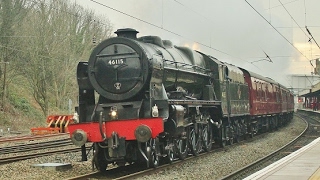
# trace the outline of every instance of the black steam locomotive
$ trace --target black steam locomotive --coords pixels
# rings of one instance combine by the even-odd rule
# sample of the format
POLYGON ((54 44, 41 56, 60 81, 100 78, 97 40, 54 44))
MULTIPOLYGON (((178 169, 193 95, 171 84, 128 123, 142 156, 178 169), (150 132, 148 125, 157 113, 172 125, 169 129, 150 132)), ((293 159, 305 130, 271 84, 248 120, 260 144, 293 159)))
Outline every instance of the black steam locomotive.
MULTIPOLYGON (((250 113, 253 101, 249 85, 250 77, 245 78, 250 72, 220 61, 213 57, 185 47, 174 46, 170 41, 161 39, 156 36, 135 37, 138 31, 128 28, 115 31, 118 36, 101 42, 93 51, 88 62, 79 62, 77 70, 77 77, 79 88, 79 123, 70 125, 69 130, 73 143, 82 147, 83 159, 86 159, 85 142, 93 142, 94 154, 94 162, 99 171, 105 171, 108 163, 115 163, 120 166, 126 163, 134 163, 145 162, 148 167, 157 167, 161 159, 169 163, 176 158, 184 159, 189 154, 197 155, 200 151, 209 151, 214 143, 219 143, 221 147, 238 140, 242 137, 251 136, 263 128, 266 122, 271 122, 274 118, 262 118, 267 116, 277 117, 277 125, 280 120, 280 114, 276 112, 271 114, 265 113, 252 116, 250 113)), ((292 114, 291 109, 281 114, 292 114)))

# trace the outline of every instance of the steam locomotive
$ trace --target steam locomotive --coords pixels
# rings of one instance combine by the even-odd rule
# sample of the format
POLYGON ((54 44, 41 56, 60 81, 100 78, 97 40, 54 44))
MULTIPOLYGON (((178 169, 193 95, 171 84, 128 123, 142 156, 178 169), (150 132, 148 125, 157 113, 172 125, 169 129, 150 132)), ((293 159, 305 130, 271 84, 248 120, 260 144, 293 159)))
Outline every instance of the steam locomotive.
POLYGON ((145 163, 147 167, 157 167, 161 161, 171 163, 175 158, 184 159, 189 154, 197 155, 200 151, 210 151, 214 142, 222 146, 236 142, 241 138, 251 137, 260 131, 265 131, 275 129, 293 118, 293 95, 288 89, 271 79, 221 61, 209 55, 183 47, 175 46, 168 40, 164 40, 156 36, 145 36, 137 38, 138 31, 130 28, 116 30, 117 37, 107 39, 96 46, 91 55, 88 62, 79 62, 77 69, 77 79, 79 87, 79 124, 71 124, 68 128, 73 144, 82 147, 82 159, 87 160, 85 143, 92 142, 94 151, 93 161, 98 170, 105 171, 108 164, 115 164, 122 166, 128 163, 145 163))

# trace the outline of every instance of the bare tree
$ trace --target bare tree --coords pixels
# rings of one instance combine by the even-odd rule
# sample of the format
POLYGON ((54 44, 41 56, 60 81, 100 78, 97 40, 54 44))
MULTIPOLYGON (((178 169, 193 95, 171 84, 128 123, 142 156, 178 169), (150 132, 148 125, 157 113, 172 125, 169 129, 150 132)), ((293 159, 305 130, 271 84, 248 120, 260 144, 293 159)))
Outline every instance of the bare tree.
POLYGON ((7 68, 8 63, 13 61, 18 56, 13 47, 18 43, 17 39, 15 38, 15 34, 16 30, 24 19, 25 15, 28 11, 27 9, 28 5, 27 6, 26 0, 1 0, 0 3, 0 49, 1 59, 0 64, 2 68, 0 68, 0 74, 2 79, 1 90, 1 107, 4 108, 4 104, 6 95, 6 90, 8 83, 10 79, 8 81, 7 74, 11 75, 9 77, 13 77, 15 73, 14 68, 7 68))
POLYGON ((77 62, 82 59, 87 59, 93 47, 92 40, 93 36, 103 39, 109 37, 111 28, 106 20, 103 24, 95 24, 97 21, 100 22, 93 12, 84 10, 83 8, 75 4, 69 4, 62 0, 47 0, 36 3, 26 17, 28 20, 23 23, 20 28, 24 30, 19 33, 31 38, 27 38, 20 44, 21 52, 21 57, 20 66, 24 76, 30 85, 30 89, 34 98, 41 108, 44 114, 47 115, 49 110, 49 106, 60 108, 64 107, 64 103, 70 98, 76 99, 77 89, 75 86, 76 82, 76 70, 77 62))

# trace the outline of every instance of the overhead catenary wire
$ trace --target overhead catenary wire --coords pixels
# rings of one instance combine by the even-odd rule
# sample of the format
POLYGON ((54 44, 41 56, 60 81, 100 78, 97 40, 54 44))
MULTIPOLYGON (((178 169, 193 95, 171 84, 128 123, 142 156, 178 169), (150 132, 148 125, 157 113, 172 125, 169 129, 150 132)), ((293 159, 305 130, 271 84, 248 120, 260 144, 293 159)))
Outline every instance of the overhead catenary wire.
MULTIPOLYGON (((119 10, 115 8, 105 4, 99 2, 95 0, 90 0, 90 1, 99 5, 107 8, 124 15, 137 20, 139 21, 147 24, 170 33, 182 38, 190 40, 203 46, 214 50, 229 56, 248 63, 256 67, 257 69, 262 70, 257 66, 255 64, 251 63, 248 61, 238 57, 233 56, 228 53, 222 51, 212 47, 211 45, 209 46, 205 44, 200 42, 184 36, 178 33, 177 33, 165 28, 163 28, 163 18, 162 21, 161 26, 147 21, 140 18, 134 16, 125 12, 119 10)), ((182 6, 189 9, 190 11, 190 8, 186 6, 177 0, 172 0, 174 1, 182 6)), ((203 17, 204 16, 200 14, 202 13, 199 13, 191 9, 191 11, 203 17)), ((272 60, 268 58, 267 61, 271 62, 272 60)), ((298 50, 303 56, 307 58, 306 56, 305 56, 298 50)), ((212 21, 210 19, 206 18, 205 19, 212 21)), ((162 15, 163 17, 163 14, 162 15)), ((292 45, 293 47, 293 44, 292 45)))
MULTIPOLYGON (((27 36, 20 36, 14 35, 12 36, 0 36, 2 38, 29 38, 44 37, 49 37, 47 36, 37 36, 33 35, 27 36)), ((70 37, 75 36, 77 35, 73 35, 67 34, 69 35, 51 35, 54 37, 70 37)))
MULTIPOLYGON (((279 29, 282 28, 290 28, 288 29, 297 28, 301 28, 299 27, 294 26, 290 27, 286 26, 288 27, 284 26, 277 26, 275 27, 279 29)), ((307 26, 309 27, 316 28, 320 28, 320 26, 307 26)))
MULTIPOLYGON (((306 33, 297 22, 289 12, 281 1, 282 0, 278 0, 289 15, 291 18, 301 30, 305 35, 309 38, 307 34, 306 33)), ((320 50, 320 48, 318 44, 307 27, 308 26, 305 26, 306 30, 311 37, 310 39, 313 39, 315 43, 316 43, 319 48, 320 50)), ((306 9, 305 12, 306 14, 306 9)))
MULTIPOLYGON (((7 49, 8 49, 19 52, 27 54, 31 53, 30 52, 14 48, 15 47, 10 47, 3 45, 0 44, 0 47, 7 49)), ((37 55, 38 57, 51 59, 54 60, 60 60, 62 59, 53 58, 55 57, 46 56, 38 54, 37 55)))
POLYGON ((306 33, 297 22, 290 13, 281 1, 282 0, 278 0, 282 6, 289 15, 291 18, 300 29, 308 38, 308 35, 306 33))
MULTIPOLYGON (((284 5, 289 4, 300 0, 295 0, 288 2, 284 3, 284 5)), ((278 6, 269 7, 269 10, 275 8, 282 6, 280 5, 276 5, 278 6)))
MULTIPOLYGON (((235 56, 232 55, 215 48, 212 47, 198 41, 191 39, 179 34, 164 28, 156 25, 147 21, 141 19, 126 13, 111 7, 93 0, 90 0, 93 2, 100 5, 108 8, 115 11, 128 16, 135 19, 153 26, 161 29, 165 31, 183 38, 186 39, 190 40, 203 46, 214 50, 226 55, 231 56, 229 57, 233 57, 235 56)), ((61 12, 77 17, 83 17, 83 16, 59 9, 58 9, 54 7, 50 7, 61 12)), ((92 22, 108 26, 108 24, 103 23, 99 21, 100 22, 96 22, 94 18, 92 22)), ((39 37, 37 36, 7 36, 10 37, 26 37, 24 38, 31 37, 39 37)), ((29 0, 32 2, 36 4, 42 3, 33 0, 29 0)), ((237 57, 234 58, 236 58, 241 60, 244 61, 249 62, 247 61, 237 57)), ((43 5, 47 6, 46 4, 43 5)))
MULTIPOLYGON (((62 10, 60 7, 60 9, 53 7, 55 6, 50 6, 50 8, 51 8, 57 11, 62 12, 66 14, 68 14, 77 18, 82 18, 86 16, 83 15, 75 14, 68 11, 62 10)), ((91 19, 90 22, 92 22, 94 27, 97 24, 102 25, 106 27, 110 27, 110 24, 103 23, 101 20, 97 21, 95 20, 97 19, 91 19)), ((40 4, 45 6, 49 8, 49 6, 45 3, 41 2, 38 2, 34 0, 31 0, 29 1, 35 4, 40 4)), ((92 38, 92 41, 93 45, 96 45, 96 35, 94 34, 92 38)), ((73 35, 68 34, 67 36, 65 35, 61 36, 63 35, 53 35, 57 37, 58 37, 62 36, 60 37, 72 37, 73 35)), ((39 36, 33 36, 36 37, 41 37, 39 36)), ((17 37, 15 36, 10 36, 13 37, 17 37)), ((74 3, 77 5, 79 4, 74 3)))
MULTIPOLYGON (((175 32, 168 29, 164 28, 163 27, 147 21, 124 12, 112 7, 94 0, 89 0, 92 1, 94 3, 112 10, 129 17, 152 26, 158 28, 175 35, 182 38, 190 40, 198 44, 216 51, 229 56, 231 57, 235 57, 230 54, 220 50, 213 47, 192 39, 175 32)), ((241 59, 241 60, 243 59, 239 58, 237 59, 241 59)), ((248 62, 247 60, 246 62, 248 62)))
POLYGON ((172 0, 174 1, 182 6, 183 6, 189 10, 190 10, 194 13, 202 17, 211 22, 214 22, 212 20, 198 12, 189 7, 177 0, 172 0))
MULTIPOLYGON (((217 48, 212 48, 212 47, 207 45, 183 36, 179 34, 164 28, 163 27, 163 13, 162 15, 161 26, 156 25, 147 21, 141 19, 134 16, 121 11, 106 5, 101 3, 94 0, 91 0, 91 1, 100 5, 108 8, 117 12, 125 15, 140 21, 148 24, 166 31, 183 38, 191 40, 199 44, 204 46, 218 51, 220 52, 222 51, 215 49, 217 48)), ((206 17, 189 7, 177 0, 172 0, 184 7, 191 11, 207 20, 213 22, 208 18, 206 17)), ((261 70, 260 68, 250 62, 246 60, 240 59, 242 58, 237 58, 237 59, 250 63, 256 67, 261 70)), ((266 61, 273 62, 269 56, 267 55, 266 55, 267 57, 266 61)), ((230 54, 223 52, 221 53, 231 56, 230 54)), ((284 57, 292 57, 290 56, 281 56, 284 57)), ((291 1, 290 3, 296 1, 291 1)), ((162 3, 162 7, 163 9, 163 5, 162 3)), ((289 4, 288 3, 284 3, 287 4, 289 4)), ((299 52, 301 53, 300 50, 299 52)), ((302 55, 305 57, 303 54, 302 55)))
POLYGON ((316 44, 319 48, 320 50, 320 47, 316 40, 315 40, 313 36, 307 27, 306 25, 305 27, 308 33, 311 37, 310 40, 313 39, 316 44))
MULTIPOLYGON (((172 0, 174 1, 185 8, 196 14, 202 18, 203 18, 209 22, 212 23, 214 23, 212 20, 198 12, 193 9, 189 7, 177 0, 172 0)), ((210 39, 210 48, 211 46, 211 37, 210 39)), ((241 57, 240 59, 242 60, 241 57)), ((244 59, 243 61, 245 61, 244 59)))
MULTIPOLYGON (((75 17, 81 18, 85 17, 82 15, 74 14, 70 12, 59 9, 51 6, 50 8, 51 8, 64 13, 67 14, 71 15, 75 17)), ((109 26, 111 25, 101 22, 103 21, 97 21, 99 22, 95 22, 95 23, 103 25, 108 27, 109 26)), ((29 0, 32 2, 36 4, 39 4, 43 2, 39 2, 34 0, 29 0)), ((44 3, 43 5, 44 5, 48 7, 49 6, 44 3)), ((95 19, 92 19, 92 21, 95 21, 95 19)))
POLYGON ((304 57, 308 60, 310 59, 308 58, 298 49, 281 33, 265 18, 262 14, 258 11, 246 0, 245 1, 255 12, 269 24, 278 34, 282 37, 295 49, 304 57))
MULTIPOLYGON (((257 11, 247 0, 245 0, 248 5, 258 14, 261 16, 259 17, 262 17, 274 30, 280 35, 293 47, 303 56, 311 63, 311 61, 298 49, 283 35, 270 23, 272 22, 270 22, 263 16, 262 15, 262 14, 257 11)), ((296 1, 292 1, 290 2, 294 2, 296 1)), ((269 9, 270 11, 270 8, 269 9)))
MULTIPOLYGON (((202 17, 211 22, 213 22, 210 19, 204 16, 200 13, 196 11, 189 7, 177 0, 172 0, 184 7, 198 15, 202 17)), ((280 0, 278 1, 282 4, 279 6, 283 6, 284 8, 290 16, 295 22, 298 26, 298 28, 299 28, 304 32, 307 37, 309 36, 305 33, 301 27, 295 20, 284 6, 285 4, 289 4, 300 0, 294 0, 286 3, 282 3, 280 0)), ((271 62, 272 62, 271 58, 264 52, 267 57, 263 57, 266 58, 268 58, 264 60, 271 62)), ((270 8, 270 0, 269 2, 269 10, 276 7, 280 7, 278 6, 277 6, 270 8)), ((253 62, 257 62, 262 60, 260 59, 261 60, 253 61, 253 62)), ((284 57, 292 57, 290 56, 281 56, 284 57)), ((301 54, 303 52, 301 52, 296 48, 301 54)), ((302 55, 307 58, 303 53, 302 55)), ((252 65, 252 62, 246 61, 247 62, 251 63, 252 65)), ((271 24, 271 19, 269 23, 271 24)), ((291 44, 292 46, 294 45, 292 44, 291 44)), ((278 57, 280 57, 279 55, 278 57)), ((272 57, 273 59, 273 56, 272 57)))

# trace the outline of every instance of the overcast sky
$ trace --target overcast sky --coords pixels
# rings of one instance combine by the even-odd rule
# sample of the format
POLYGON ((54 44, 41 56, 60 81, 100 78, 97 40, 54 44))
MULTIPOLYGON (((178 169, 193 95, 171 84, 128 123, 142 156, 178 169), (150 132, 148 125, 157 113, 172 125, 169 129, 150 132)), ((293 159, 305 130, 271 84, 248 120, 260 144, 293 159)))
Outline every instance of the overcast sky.
MULTIPOLYGON (((134 28, 140 32, 137 36, 152 35, 160 36, 163 39, 171 40, 175 45, 182 46, 187 46, 211 55, 222 61, 246 68, 251 71, 270 77, 286 86, 290 86, 290 80, 285 76, 289 74, 304 74, 311 75, 313 68, 309 61, 320 57, 320 50, 314 41, 308 42, 310 36, 306 30, 306 25, 318 44, 320 43, 320 0, 207 0, 93 0, 74 0, 78 3, 93 10, 104 17, 108 18, 113 25, 114 31, 119 28, 134 28), (267 61, 265 53, 270 57, 273 63, 267 61)), ((311 61, 314 65, 316 61, 311 61)))

